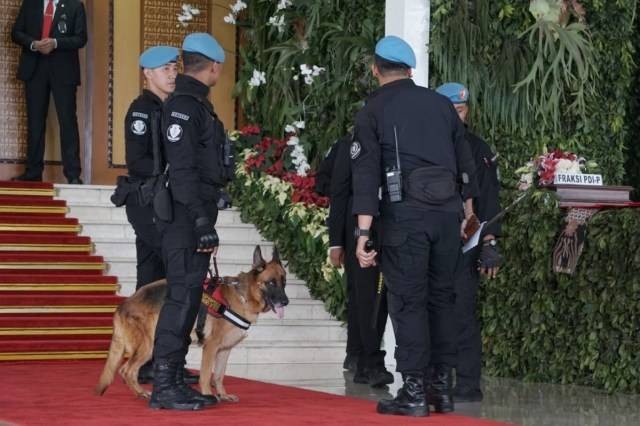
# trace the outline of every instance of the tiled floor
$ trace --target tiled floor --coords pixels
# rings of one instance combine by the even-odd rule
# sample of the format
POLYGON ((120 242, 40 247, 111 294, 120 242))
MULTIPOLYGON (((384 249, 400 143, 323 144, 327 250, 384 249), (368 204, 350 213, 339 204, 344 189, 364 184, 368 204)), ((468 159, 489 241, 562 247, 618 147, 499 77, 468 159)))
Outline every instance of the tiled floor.
MULTIPOLYGON (((583 387, 524 383, 515 380, 495 378, 484 378, 483 389, 485 397, 482 403, 461 403, 456 405, 456 411, 461 414, 498 420, 528 426, 640 426, 640 395, 608 395, 594 389, 583 387)), ((398 375, 392 387, 380 389, 373 389, 365 385, 357 385, 352 382, 352 374, 343 371, 342 366, 337 364, 304 365, 269 364, 249 366, 230 365, 227 374, 242 377, 337 394, 376 400, 394 396, 401 381, 398 375)))

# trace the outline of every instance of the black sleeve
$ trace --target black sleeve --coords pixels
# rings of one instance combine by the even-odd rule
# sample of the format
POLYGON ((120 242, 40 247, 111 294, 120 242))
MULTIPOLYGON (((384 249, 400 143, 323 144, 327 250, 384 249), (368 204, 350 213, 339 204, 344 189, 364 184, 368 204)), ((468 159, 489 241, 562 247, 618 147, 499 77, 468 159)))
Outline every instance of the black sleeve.
POLYGON ((351 193, 351 168, 349 154, 349 150, 351 139, 350 137, 341 140, 334 145, 335 158, 331 175, 330 196, 330 207, 328 221, 330 244, 331 247, 338 246, 345 247, 345 238, 348 234, 349 230, 345 230, 347 215, 352 213, 348 209, 348 204, 351 193))
MULTIPOLYGON (((490 220, 496 216, 500 211, 499 193, 500 187, 497 172, 497 168, 496 159, 489 147, 483 140, 478 140, 474 143, 480 143, 480 148, 477 152, 476 158, 479 193, 476 204, 476 214, 481 222, 490 220)), ((486 234, 492 234, 499 237, 501 231, 501 226, 500 221, 496 221, 483 231, 486 234)))
POLYGON ((379 211, 379 200, 378 196, 381 178, 381 151, 379 134, 376 120, 369 107, 365 106, 356 116, 355 129, 355 139, 351 146, 350 151, 353 180, 353 215, 368 215, 377 216, 379 211))
POLYGON ((126 162, 130 175, 139 176, 148 176, 152 174, 153 170, 153 151, 150 150, 152 142, 152 127, 158 123, 153 123, 153 117, 150 111, 143 111, 136 107, 135 101, 130 107, 125 118, 125 146, 126 162))
POLYGON ((476 167, 470 146, 466 138, 466 130, 463 123, 459 118, 452 103, 450 104, 451 114, 453 114, 453 136, 458 174, 458 180, 462 186, 461 192, 463 200, 467 200, 476 197, 478 193, 478 188, 477 179, 475 175, 476 171, 476 167))
POLYGON ((74 21, 72 31, 70 32, 70 36, 57 38, 56 40, 57 44, 57 50, 77 50, 85 46, 87 42, 87 30, 86 15, 83 3, 79 2, 74 21))
POLYGON ((330 196, 331 177, 335 161, 335 155, 339 141, 336 141, 331 147, 327 154, 320 164, 316 176, 315 192, 322 196, 330 196))
POLYGON ((18 44, 27 49, 30 49, 32 42, 36 41, 36 39, 30 36, 26 31, 26 19, 25 12, 26 6, 26 1, 23 1, 18 14, 11 33, 12 41, 18 44))
POLYGON ((201 112, 192 103, 196 101, 184 96, 174 98, 170 104, 165 105, 162 130, 166 155, 169 166, 169 183, 174 201, 183 204, 194 221, 198 218, 207 217, 203 203, 198 194, 200 180, 198 170, 198 144, 199 128, 203 123, 199 116, 201 112))

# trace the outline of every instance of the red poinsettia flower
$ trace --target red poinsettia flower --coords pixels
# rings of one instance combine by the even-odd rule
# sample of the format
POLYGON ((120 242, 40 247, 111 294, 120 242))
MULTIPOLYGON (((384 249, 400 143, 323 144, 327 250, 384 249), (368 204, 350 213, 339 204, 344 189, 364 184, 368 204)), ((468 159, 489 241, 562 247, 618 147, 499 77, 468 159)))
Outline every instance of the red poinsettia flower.
POLYGON ((243 136, 258 135, 262 132, 259 126, 253 124, 251 125, 247 125, 240 129, 240 132, 243 136))

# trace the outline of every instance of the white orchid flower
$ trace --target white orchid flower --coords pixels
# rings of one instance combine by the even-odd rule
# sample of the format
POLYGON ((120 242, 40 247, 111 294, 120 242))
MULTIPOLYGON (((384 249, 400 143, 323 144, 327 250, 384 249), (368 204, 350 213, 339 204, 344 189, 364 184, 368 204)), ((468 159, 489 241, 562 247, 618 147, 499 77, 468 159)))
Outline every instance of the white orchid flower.
POLYGON ((280 0, 277 6, 277 9, 278 11, 283 10, 292 5, 292 1, 290 0, 280 0))

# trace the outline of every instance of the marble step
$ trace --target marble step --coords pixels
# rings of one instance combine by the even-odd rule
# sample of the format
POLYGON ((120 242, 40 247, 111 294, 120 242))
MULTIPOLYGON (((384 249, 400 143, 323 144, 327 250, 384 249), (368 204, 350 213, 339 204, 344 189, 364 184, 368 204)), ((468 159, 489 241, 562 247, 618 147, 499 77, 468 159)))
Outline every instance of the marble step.
MULTIPOLYGON (((338 380, 343 379, 352 380, 352 373, 345 372, 342 365, 344 353, 338 362, 294 363, 288 363, 285 365, 279 362, 274 364, 243 364, 237 363, 228 365, 226 373, 231 376, 288 385, 299 385, 305 381, 328 380, 338 380)), ((345 345, 342 341, 337 343, 337 351, 344 350, 345 345)), ((199 364, 193 367, 199 369, 199 364)))
MULTIPOLYGON (((134 256, 128 257, 104 257, 107 266, 106 273, 119 277, 135 276, 136 272, 136 261, 134 256)), ((238 274, 241 272, 246 272, 251 270, 251 259, 235 260, 220 258, 218 261, 219 273, 223 276, 233 276, 238 274)), ((286 268, 287 274, 287 282, 299 279, 286 268)))
MULTIPOLYGON (((309 290, 304 281, 296 279, 287 279, 286 294, 291 299, 311 299, 309 290)), ((120 276, 118 279, 118 284, 120 288, 118 292, 119 295, 127 297, 131 295, 135 292, 136 282, 136 278, 133 276, 120 276)))
MULTIPOLYGON (((281 364, 283 370, 288 369, 290 364, 329 363, 333 364, 340 363, 344 360, 345 348, 345 340, 339 340, 320 342, 316 340, 302 340, 295 342, 278 340, 262 341, 248 341, 251 336, 230 351, 229 365, 242 364, 281 364)), ((202 347, 192 345, 187 356, 187 364, 189 368, 200 369, 202 347)))
POLYGON ((312 341, 320 342, 342 340, 346 339, 346 328, 343 328, 340 322, 333 320, 299 319, 287 319, 286 317, 282 320, 263 317, 259 317, 257 323, 251 327, 247 341, 270 341, 274 339, 293 342, 300 341, 312 341))
MULTIPOLYGON (((110 223, 128 224, 125 208, 116 208, 111 204, 106 204, 86 202, 74 202, 68 204, 68 212, 67 216, 79 219, 81 222, 85 220, 96 221, 102 221, 110 223)), ((243 224, 238 211, 234 209, 218 211, 217 225, 239 224, 243 224)))
MULTIPOLYGON (((95 219, 85 219, 81 221, 82 229, 80 235, 87 236, 94 238, 125 238, 134 239, 135 235, 134 230, 128 222, 118 223, 95 219)), ((225 225, 215 226, 221 241, 227 240, 230 241, 243 241, 255 244, 266 242, 260 235, 253 225, 243 224, 229 224, 225 225)))
MULTIPOLYGON (((256 245, 260 245, 263 256, 267 260, 271 259, 272 253, 273 243, 266 241, 261 241, 260 243, 240 241, 222 240, 218 257, 222 260, 234 260, 246 262, 251 262, 256 245)), ((96 237, 92 239, 96 253, 107 258, 114 257, 124 257, 131 258, 135 257, 136 253, 135 238, 130 238, 96 237)))

